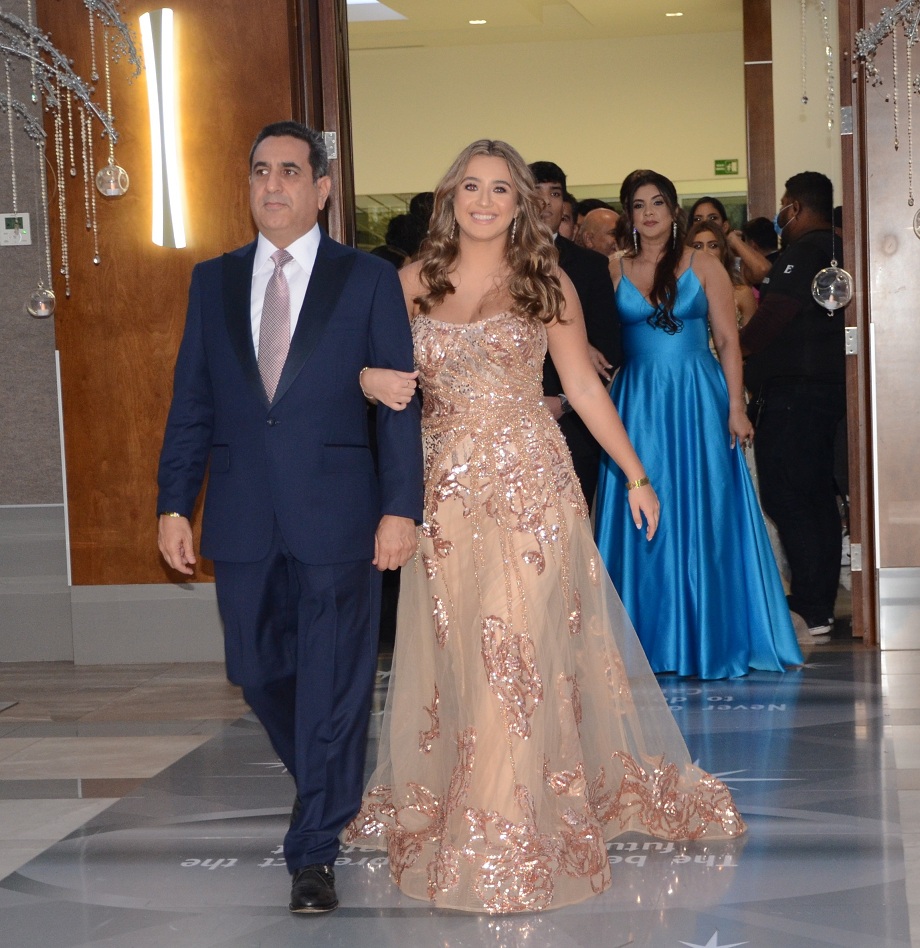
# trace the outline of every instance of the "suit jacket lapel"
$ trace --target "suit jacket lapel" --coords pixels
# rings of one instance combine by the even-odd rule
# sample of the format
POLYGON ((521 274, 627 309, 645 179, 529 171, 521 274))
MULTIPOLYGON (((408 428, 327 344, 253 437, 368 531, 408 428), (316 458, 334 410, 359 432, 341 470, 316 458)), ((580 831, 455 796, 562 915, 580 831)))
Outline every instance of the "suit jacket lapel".
POLYGON ((267 402, 258 367, 252 336, 251 309, 251 284, 256 244, 254 242, 240 250, 223 256, 223 286, 224 310, 229 337, 247 379, 263 402, 267 402))
POLYGON ((330 319, 352 268, 355 257, 353 253, 341 253, 336 243, 323 232, 303 304, 275 395, 274 402, 278 401, 292 384, 317 345, 330 319))
POLYGON ((555 245, 559 256, 559 266, 564 269, 565 264, 570 256, 570 247, 573 243, 561 235, 557 234, 555 241, 555 245))

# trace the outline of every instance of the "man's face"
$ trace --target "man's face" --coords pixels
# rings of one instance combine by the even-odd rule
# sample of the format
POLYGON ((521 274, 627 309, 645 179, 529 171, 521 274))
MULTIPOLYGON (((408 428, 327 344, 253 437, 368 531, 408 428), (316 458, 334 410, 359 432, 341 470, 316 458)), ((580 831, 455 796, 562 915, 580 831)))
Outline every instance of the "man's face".
POLYGON ((538 194, 543 203, 541 218, 553 234, 557 233, 562 219, 564 190, 561 183, 546 182, 537 185, 538 194))
POLYGON ((617 250, 616 227, 619 217, 615 211, 599 208, 588 213, 585 217, 581 232, 583 244, 589 248, 609 256, 617 250))
POLYGON ((782 235, 784 240, 788 240, 795 239, 797 229, 796 222, 796 218, 798 214, 798 205, 786 191, 784 193, 780 201, 780 205, 777 216, 777 222, 782 229, 782 235))
POLYGON ((570 240, 573 240, 575 235, 575 212, 573 206, 567 201, 563 201, 563 211, 559 227, 558 233, 570 240))
POLYGON ((255 150, 249 175, 251 213, 259 231, 278 248, 285 248, 312 229, 316 223, 319 211, 324 207, 331 188, 331 178, 322 176, 314 182, 308 143, 290 136, 277 136, 264 139, 255 150))

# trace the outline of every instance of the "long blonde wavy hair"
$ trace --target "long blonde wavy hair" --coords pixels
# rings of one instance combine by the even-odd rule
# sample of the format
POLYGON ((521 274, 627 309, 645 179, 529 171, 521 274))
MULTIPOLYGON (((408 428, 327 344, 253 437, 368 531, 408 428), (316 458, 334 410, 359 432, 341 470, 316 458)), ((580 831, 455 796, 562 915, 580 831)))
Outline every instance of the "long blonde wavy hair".
POLYGON ((479 155, 502 158, 507 164, 518 198, 514 239, 508 238, 506 260, 510 274, 506 287, 516 313, 548 323, 562 318, 565 304, 558 273, 558 256, 547 227, 540 219, 542 206, 532 174, 521 156, 511 145, 499 140, 480 139, 472 143, 459 154, 436 188, 428 234, 419 251, 420 267, 419 278, 424 290, 414 301, 422 314, 428 314, 455 290, 448 276, 459 258, 460 251, 454 208, 454 196, 472 157, 479 155))

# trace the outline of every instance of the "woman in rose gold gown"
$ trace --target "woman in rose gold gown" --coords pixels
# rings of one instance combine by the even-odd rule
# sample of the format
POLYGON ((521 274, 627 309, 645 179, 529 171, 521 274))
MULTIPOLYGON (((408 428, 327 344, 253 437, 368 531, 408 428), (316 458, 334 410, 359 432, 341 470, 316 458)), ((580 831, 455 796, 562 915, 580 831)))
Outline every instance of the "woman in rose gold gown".
MULTIPOLYGON (((605 841, 631 830, 668 840, 729 838, 741 834, 745 826, 724 784, 691 765, 687 749, 595 547, 584 501, 562 436, 541 398, 541 370, 548 342, 569 399, 627 475, 642 484, 629 491, 632 518, 654 534, 659 504, 589 358, 580 309, 570 282, 555 268, 555 252, 539 217, 540 206, 527 167, 514 149, 501 142, 480 141, 461 153, 436 192, 430 235, 419 262, 400 272, 410 309, 423 406, 426 483, 425 519, 416 556, 402 571, 396 645, 376 765, 359 812, 346 831, 346 842, 386 848, 393 878, 404 893, 445 908, 496 913, 539 910, 571 904, 601 892, 611 884, 605 841)), ((402 373, 366 369, 361 378, 366 392, 398 407, 413 393, 415 380, 402 373)))

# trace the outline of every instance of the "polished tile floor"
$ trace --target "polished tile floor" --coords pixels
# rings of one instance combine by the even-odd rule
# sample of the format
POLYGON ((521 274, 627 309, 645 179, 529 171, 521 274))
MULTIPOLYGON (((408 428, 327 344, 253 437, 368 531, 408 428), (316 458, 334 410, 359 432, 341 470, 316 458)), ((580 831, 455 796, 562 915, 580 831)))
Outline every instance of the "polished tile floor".
MULTIPOLYGON (((614 888, 588 903, 543 914, 498 918, 438 912, 399 895, 390 883, 383 854, 354 849, 344 851, 337 871, 342 908, 328 917, 292 917, 285 909, 289 883, 278 851, 293 793, 261 730, 217 664, 78 668, 56 664, 0 665, 0 703, 17 702, 0 713, 0 944, 7 948, 179 948, 378 944, 406 946, 651 946, 655 948, 810 948, 893 948, 910 945, 909 922, 920 933, 920 652, 878 654, 842 637, 825 644, 807 643, 807 666, 784 676, 757 674, 727 683, 661 678, 694 757, 729 783, 751 829, 745 840, 716 845, 667 845, 634 836, 609 845, 614 888)), ((379 693, 386 687, 386 660, 381 665, 379 693)))

